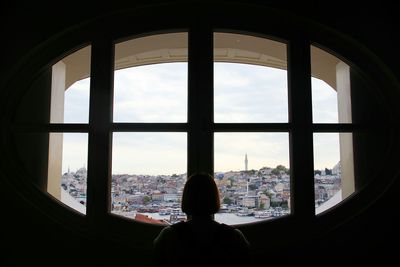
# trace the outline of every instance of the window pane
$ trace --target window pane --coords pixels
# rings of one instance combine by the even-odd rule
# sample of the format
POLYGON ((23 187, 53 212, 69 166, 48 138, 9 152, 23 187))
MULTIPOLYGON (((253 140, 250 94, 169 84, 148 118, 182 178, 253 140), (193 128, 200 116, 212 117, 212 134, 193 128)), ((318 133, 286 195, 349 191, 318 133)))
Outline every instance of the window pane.
POLYGON ((87 176, 87 171, 85 166, 87 165, 87 156, 88 142, 86 133, 50 133, 49 140, 49 152, 48 171, 47 192, 68 206, 84 214, 86 213, 87 176))
POLYGON ((350 91, 351 87, 350 82, 350 67, 338 58, 314 46, 311 46, 311 60, 312 82, 312 97, 313 119, 313 123, 351 123, 351 102, 350 91))
POLYGON ((288 122, 288 117, 287 72, 286 44, 268 39, 239 34, 223 33, 214 33, 214 122, 236 123, 267 122, 288 122))
POLYGON ((112 200, 112 213, 145 222, 163 224, 171 222, 173 223, 180 219, 186 218, 180 209, 180 201, 184 184, 186 182, 187 156, 187 133, 113 133, 113 142, 112 179, 112 187, 111 192, 112 200))
POLYGON ((334 206, 350 195, 355 191, 354 178, 354 169, 353 156, 352 137, 352 133, 319 133, 314 135, 314 159, 315 199, 316 215, 334 206))
POLYGON ((90 75, 90 59, 91 47, 88 46, 67 56, 52 66, 51 95, 51 108, 50 123, 88 123, 89 105, 89 101, 90 75))
POLYGON ((114 122, 187 122, 187 57, 188 53, 187 44, 187 33, 172 33, 170 34, 163 34, 139 38, 116 44, 115 49, 114 97, 114 122))
POLYGON ((86 78, 76 82, 65 92, 65 105, 64 122, 69 123, 87 123, 89 116, 89 101, 90 83, 90 79, 86 78))
POLYGON ((215 217, 216 220, 227 224, 237 224, 257 221, 282 216, 290 213, 290 187, 289 164, 289 146, 287 133, 215 133, 214 138, 214 146, 215 178, 221 194, 222 206, 221 210, 215 217))

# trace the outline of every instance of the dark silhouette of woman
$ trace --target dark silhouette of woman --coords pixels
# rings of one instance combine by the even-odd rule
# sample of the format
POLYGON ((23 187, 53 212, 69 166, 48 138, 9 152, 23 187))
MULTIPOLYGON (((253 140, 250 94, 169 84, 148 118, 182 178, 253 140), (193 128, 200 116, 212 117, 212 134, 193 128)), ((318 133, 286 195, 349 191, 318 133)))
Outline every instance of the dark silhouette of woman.
POLYGON ((241 231, 225 224, 214 221, 214 214, 217 213, 220 207, 220 201, 219 192, 212 176, 207 174, 194 174, 188 178, 183 191, 182 200, 182 211, 186 213, 188 220, 165 227, 154 241, 154 261, 156 266, 235 266, 250 266, 252 261, 249 252, 249 243, 241 231))

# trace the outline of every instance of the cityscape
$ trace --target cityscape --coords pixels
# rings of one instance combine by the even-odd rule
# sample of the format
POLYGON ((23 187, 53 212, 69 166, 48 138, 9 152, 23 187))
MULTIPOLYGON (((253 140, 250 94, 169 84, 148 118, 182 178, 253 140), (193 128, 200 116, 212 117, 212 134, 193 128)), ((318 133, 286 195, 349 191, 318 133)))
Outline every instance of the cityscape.
MULTIPOLYGON (((220 210, 215 216, 215 220, 228 224, 236 224, 253 222, 282 216, 290 214, 290 170, 281 164, 274 167, 263 167, 257 170, 247 168, 248 164, 247 155, 245 155, 244 163, 245 169, 240 171, 215 172, 214 178, 220 192, 221 206, 220 210)), ((111 213, 140 221, 169 225, 186 219, 186 215, 180 210, 180 203, 184 186, 187 178, 186 172, 185 174, 159 175, 113 174, 111 184, 111 213)), ((341 175, 340 162, 330 169, 315 170, 315 205, 316 209, 321 206, 341 190, 341 175)), ((86 197, 87 173, 86 168, 82 167, 74 172, 69 170, 63 174, 61 183, 62 189, 82 205, 86 205, 86 197)))

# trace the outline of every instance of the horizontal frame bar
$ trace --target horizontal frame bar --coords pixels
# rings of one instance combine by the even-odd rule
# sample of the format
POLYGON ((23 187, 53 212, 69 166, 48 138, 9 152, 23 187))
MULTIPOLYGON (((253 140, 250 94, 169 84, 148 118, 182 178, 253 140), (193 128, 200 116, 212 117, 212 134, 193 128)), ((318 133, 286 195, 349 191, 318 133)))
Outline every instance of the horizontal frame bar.
MULTIPOLYGON (((216 132, 290 132, 295 127, 290 123, 215 123, 211 125, 211 131, 216 132)), ((63 123, 41 124, 28 124, 17 124, 11 127, 11 131, 15 133, 35 133, 58 132, 67 132, 88 133, 91 127, 90 124, 84 123, 63 123)), ((187 132, 189 128, 189 123, 111 123, 109 130, 113 132, 130 132, 134 131, 141 132, 187 132)), ((313 123, 311 127, 313 132, 349 132, 378 131, 387 130, 391 128, 395 129, 399 129, 400 125, 390 124, 372 124, 368 125, 362 124, 338 123, 313 123)))
POLYGON ((217 123, 213 125, 213 129, 211 129, 215 132, 249 132, 286 132, 290 131, 291 127, 292 126, 288 123, 217 123))
POLYGON ((14 125, 11 130, 15 133, 37 133, 58 132, 77 132, 88 133, 89 131, 89 124, 75 123, 61 123, 57 124, 23 124, 14 125))
POLYGON ((141 132, 183 132, 188 131, 188 127, 189 128, 187 123, 113 123, 111 126, 111 131, 116 132, 134 132, 132 131, 141 132))

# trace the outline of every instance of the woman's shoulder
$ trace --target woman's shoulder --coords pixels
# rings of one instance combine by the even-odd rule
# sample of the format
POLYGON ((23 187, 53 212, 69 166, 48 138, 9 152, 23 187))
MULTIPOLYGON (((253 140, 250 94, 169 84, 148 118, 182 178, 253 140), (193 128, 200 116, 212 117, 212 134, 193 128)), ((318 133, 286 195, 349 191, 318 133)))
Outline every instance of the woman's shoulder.
POLYGON ((238 229, 230 225, 225 224, 223 223, 219 223, 219 227, 221 231, 228 232, 235 235, 241 234, 242 236, 242 232, 238 229))
POLYGON ((175 230, 171 225, 164 227, 160 232, 156 238, 155 238, 153 243, 156 245, 159 244, 166 242, 168 243, 175 239, 176 239, 175 235, 175 230))
POLYGON ((241 243, 246 246, 250 245, 249 244, 249 243, 244 235, 241 230, 238 229, 232 226, 231 226, 223 223, 219 224, 219 232, 221 233, 221 237, 226 240, 230 240, 230 242, 239 243, 241 243))

